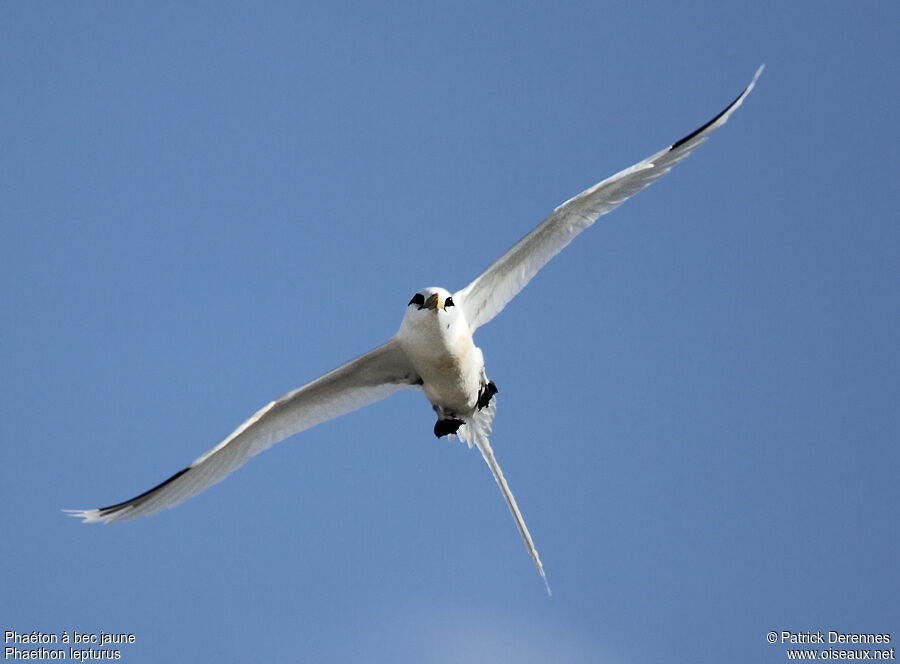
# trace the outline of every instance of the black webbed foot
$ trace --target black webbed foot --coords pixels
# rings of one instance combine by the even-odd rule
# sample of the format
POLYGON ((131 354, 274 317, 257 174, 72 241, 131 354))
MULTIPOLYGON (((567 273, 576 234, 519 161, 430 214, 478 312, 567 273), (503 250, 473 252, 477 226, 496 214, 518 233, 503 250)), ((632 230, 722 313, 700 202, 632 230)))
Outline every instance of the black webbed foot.
POLYGON ((488 381, 487 385, 483 385, 478 396, 477 405, 478 411, 489 405, 490 402, 494 394, 498 393, 498 389, 492 381, 488 381))
POLYGON ((439 438, 451 434, 455 434, 464 423, 464 421, 453 418, 446 419, 439 419, 434 426, 434 435, 439 438))

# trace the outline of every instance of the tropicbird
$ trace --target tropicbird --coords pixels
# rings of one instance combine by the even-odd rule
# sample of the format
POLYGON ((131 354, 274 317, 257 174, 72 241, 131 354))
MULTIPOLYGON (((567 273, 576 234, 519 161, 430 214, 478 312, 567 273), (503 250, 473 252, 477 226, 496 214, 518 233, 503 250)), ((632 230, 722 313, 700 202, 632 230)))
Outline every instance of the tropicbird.
POLYGON ((709 122, 663 150, 606 179, 565 202, 464 288, 452 294, 443 288, 429 287, 416 292, 408 303, 398 332, 386 343, 264 406, 214 447, 162 483, 133 498, 104 508, 65 511, 87 523, 124 521, 175 506, 225 478, 253 456, 285 438, 389 396, 401 388, 421 389, 438 417, 434 430, 435 436, 457 436, 471 447, 477 446, 497 482, 531 558, 550 592, 544 569, 528 529, 491 448, 489 437, 496 406, 497 387, 487 378, 482 351, 473 342, 473 332, 495 317, 547 262, 599 218, 668 172, 726 122, 749 94, 764 68, 760 66, 750 83, 735 100, 709 122))

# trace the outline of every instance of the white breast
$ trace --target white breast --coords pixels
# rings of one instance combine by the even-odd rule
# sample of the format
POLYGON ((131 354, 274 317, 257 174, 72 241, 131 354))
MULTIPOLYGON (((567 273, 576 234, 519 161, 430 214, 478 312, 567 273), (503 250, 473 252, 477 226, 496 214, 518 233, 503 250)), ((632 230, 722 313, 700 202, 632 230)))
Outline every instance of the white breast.
POLYGON ((471 332, 462 315, 456 311, 412 310, 405 317, 397 336, 418 375, 422 378, 425 395, 431 403, 462 416, 469 415, 474 410, 483 374, 484 365, 482 351, 474 345, 471 332))

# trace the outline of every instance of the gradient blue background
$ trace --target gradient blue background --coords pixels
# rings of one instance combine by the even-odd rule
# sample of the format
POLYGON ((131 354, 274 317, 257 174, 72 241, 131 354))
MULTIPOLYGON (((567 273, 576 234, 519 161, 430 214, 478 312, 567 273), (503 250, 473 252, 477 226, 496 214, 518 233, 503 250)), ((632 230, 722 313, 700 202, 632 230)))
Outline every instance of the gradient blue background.
POLYGON ((122 661, 555 662, 785 661, 785 648, 764 642, 769 629, 890 632, 900 639, 898 436, 900 393, 900 231, 898 227, 900 7, 896 2, 688 3, 450 3, 409 8, 407 3, 330 3, 327 9, 292 3, 4 3, 0 7, 2 142, 0 149, 1 566, 0 629, 135 633, 122 661), (501 390, 492 443, 542 555, 554 593, 549 600, 479 454, 432 437, 433 414, 422 395, 408 392, 300 435, 258 457, 223 483, 172 511, 116 526, 84 526, 58 510, 106 505, 146 490, 201 454, 263 404, 393 335, 412 292, 426 285, 461 288, 561 201, 696 129, 733 99, 763 61, 768 65, 757 88, 729 123, 675 171, 579 237, 476 339, 501 390))

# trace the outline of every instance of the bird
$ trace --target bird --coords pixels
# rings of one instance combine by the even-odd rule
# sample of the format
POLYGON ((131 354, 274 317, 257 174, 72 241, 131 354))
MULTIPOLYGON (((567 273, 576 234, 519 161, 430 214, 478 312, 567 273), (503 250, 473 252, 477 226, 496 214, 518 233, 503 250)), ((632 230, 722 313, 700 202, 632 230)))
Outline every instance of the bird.
POLYGON ((501 491, 519 533, 549 595, 550 586, 535 544, 488 440, 497 405, 498 386, 487 377, 483 353, 474 343, 475 330, 494 319, 547 262, 594 222, 667 173, 728 120, 753 89, 765 65, 759 66, 750 83, 727 107, 704 125, 653 155, 597 183, 563 203, 465 287, 452 293, 441 287, 428 287, 415 292, 407 304, 398 332, 385 343, 265 405, 219 443, 160 484, 128 500, 97 509, 63 510, 81 521, 111 523, 154 514, 165 508, 172 508, 217 483, 254 456, 274 444, 314 426, 383 399, 403 388, 422 391, 437 417, 433 432, 438 438, 458 439, 479 450, 501 491))

